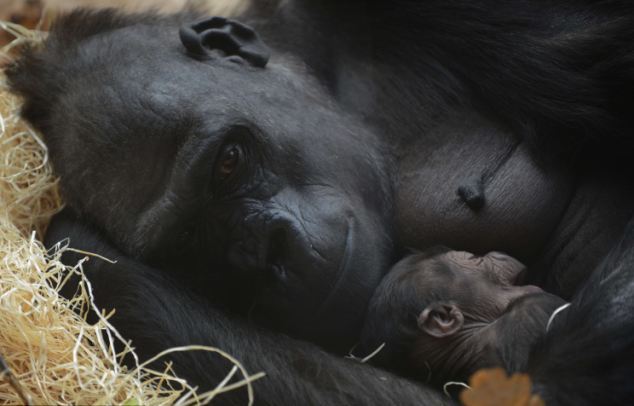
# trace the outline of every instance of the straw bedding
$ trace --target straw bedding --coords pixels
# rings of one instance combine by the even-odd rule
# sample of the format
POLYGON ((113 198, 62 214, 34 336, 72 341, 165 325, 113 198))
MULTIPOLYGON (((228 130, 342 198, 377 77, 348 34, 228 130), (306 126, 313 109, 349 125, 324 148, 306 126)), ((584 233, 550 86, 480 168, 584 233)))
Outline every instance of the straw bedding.
MULTIPOLYGON (((58 291, 70 273, 81 274, 83 261, 103 259, 88 256, 73 267, 64 266, 59 259, 67 244, 63 241, 49 253, 39 241, 52 215, 63 207, 56 179, 47 158, 47 150, 39 135, 19 118, 20 100, 8 91, 5 77, 0 70, 0 404, 174 404, 193 404, 206 403, 219 393, 246 384, 252 397, 250 382, 263 374, 249 376, 238 363, 214 391, 199 395, 184 381, 174 376, 167 363, 164 371, 153 371, 141 365, 131 369, 122 366, 122 356, 135 358, 132 349, 109 323, 104 312, 96 324, 90 324, 84 319, 89 309, 96 310, 90 298, 90 284, 84 279, 75 297, 69 300, 59 296, 58 291), (112 344, 118 340, 126 344, 123 353, 116 353, 112 344)), ((21 42, 37 42, 43 34, 0 22, 0 28, 11 29, 21 42)), ((173 349, 214 351, 235 361, 228 355, 216 349, 205 347, 173 349)), ((6 59, 7 46, 0 55, 6 59)))

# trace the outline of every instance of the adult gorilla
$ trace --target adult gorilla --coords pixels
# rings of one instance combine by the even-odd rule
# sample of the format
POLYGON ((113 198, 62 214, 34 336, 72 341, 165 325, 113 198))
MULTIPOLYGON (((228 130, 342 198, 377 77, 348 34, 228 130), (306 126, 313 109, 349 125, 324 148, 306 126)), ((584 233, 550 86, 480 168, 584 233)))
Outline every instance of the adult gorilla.
MULTIPOLYGON (((100 305, 118 307, 116 323, 145 355, 171 345, 196 342, 218 345, 235 354, 251 370, 266 370, 271 376, 256 387, 263 403, 409 403, 443 401, 436 393, 395 377, 380 381, 380 371, 334 358, 306 344, 263 331, 216 309, 224 307, 337 350, 355 341, 369 296, 389 264, 406 246, 422 249, 437 243, 472 252, 503 250, 532 266, 526 279, 569 299, 619 238, 634 209, 631 169, 618 154, 630 148, 634 83, 634 6, 628 1, 581 2, 577 1, 319 1, 297 0, 256 6, 240 19, 251 24, 272 49, 271 61, 254 31, 232 20, 214 19, 190 25, 188 15, 163 18, 149 16, 119 17, 111 13, 75 14, 62 20, 43 49, 30 52, 9 74, 14 88, 26 97, 25 117, 43 131, 70 209, 51 226, 49 242, 70 235, 74 245, 119 258, 118 265, 94 263, 89 272, 100 305)), ((176 369, 202 387, 215 384, 224 371, 221 360, 184 354, 175 356, 176 369)), ((552 339, 550 347, 562 346, 565 341, 552 339)))

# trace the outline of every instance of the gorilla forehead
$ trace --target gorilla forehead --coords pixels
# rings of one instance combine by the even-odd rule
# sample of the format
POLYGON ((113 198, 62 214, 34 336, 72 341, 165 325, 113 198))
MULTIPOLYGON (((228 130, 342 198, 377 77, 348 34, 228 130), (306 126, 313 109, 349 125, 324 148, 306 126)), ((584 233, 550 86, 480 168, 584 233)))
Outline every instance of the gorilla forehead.
POLYGON ((125 102, 150 103, 152 108, 158 108, 167 117, 177 118, 183 111, 196 115, 228 115, 236 113, 253 117, 262 125, 274 126, 282 132, 291 132, 317 123, 327 131, 329 123, 342 125, 343 114, 299 63, 282 55, 276 55, 266 68, 262 69, 229 61, 221 57, 205 61, 199 61, 188 56, 178 39, 177 27, 134 26, 123 28, 90 38, 79 44, 76 53, 79 58, 69 63, 79 65, 72 69, 66 69, 68 80, 78 83, 82 79, 92 87, 101 86, 108 91, 114 102, 125 102))
MULTIPOLYGON (((302 166, 302 173, 333 177, 332 168, 340 179, 359 170, 353 155, 359 155, 359 159, 372 161, 375 167, 381 159, 376 136, 355 119, 342 113, 315 81, 291 60, 278 55, 264 70, 219 59, 201 62, 188 57, 178 39, 177 28, 169 26, 159 30, 155 26, 142 27, 127 27, 85 40, 78 48, 79 60, 73 60, 81 66, 66 70, 68 80, 73 82, 67 97, 59 105, 65 111, 81 110, 81 124, 99 123, 87 133, 127 149, 127 144, 141 138, 144 143, 167 141, 182 142, 186 138, 219 136, 228 126, 241 125, 252 128, 262 139, 262 145, 276 148, 275 155, 292 155, 294 159, 284 163, 287 169, 295 163, 302 166), (335 168, 332 159, 340 158, 335 168), (367 146, 360 149, 360 141, 367 146)), ((68 120, 68 114, 59 114, 64 120, 68 120)))
POLYGON ((142 25, 121 28, 87 38, 77 44, 59 43, 57 48, 64 48, 57 72, 59 82, 66 84, 51 120, 62 120, 57 127, 74 134, 64 137, 63 149, 80 150, 103 148, 99 153, 116 153, 125 160, 126 150, 138 157, 141 148, 159 158, 167 159, 169 150, 155 148, 171 143, 174 148, 190 139, 220 137, 228 126, 243 125, 253 128, 262 139, 264 148, 274 148, 275 160, 269 164, 279 163, 283 156, 290 156, 281 169, 306 176, 336 179, 344 182, 359 170, 359 159, 377 168, 383 158, 374 135, 360 123, 340 112, 319 86, 296 63, 277 55, 265 70, 226 61, 221 58, 203 62, 189 58, 179 41, 176 25, 159 26, 142 25), (138 147, 131 149, 130 144, 139 143, 138 147), (294 169, 298 164, 302 167, 301 172, 294 169))

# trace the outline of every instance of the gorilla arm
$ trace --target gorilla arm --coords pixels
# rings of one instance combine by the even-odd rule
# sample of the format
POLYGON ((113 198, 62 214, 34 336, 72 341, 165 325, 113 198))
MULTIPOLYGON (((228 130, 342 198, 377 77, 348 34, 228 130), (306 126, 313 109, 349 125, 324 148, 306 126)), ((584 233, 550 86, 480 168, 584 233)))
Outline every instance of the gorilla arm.
MULTIPOLYGON (((437 405, 452 404, 452 400, 437 392, 370 366, 330 355, 311 344, 292 339, 284 335, 265 331, 236 318, 224 314, 179 286, 162 272, 121 256, 90 230, 76 221, 66 212, 53 219, 47 237, 48 246, 69 236, 72 247, 100 254, 117 261, 115 265, 99 260, 89 260, 83 268, 91 282, 96 303, 101 308, 107 304, 117 310, 111 321, 126 339, 131 339, 139 357, 145 359, 171 347, 194 344, 215 346, 236 357, 250 373, 265 372, 266 376, 253 384, 257 404, 328 404, 401 405, 416 404, 437 405)), ((226 375, 232 366, 221 356, 196 351, 175 353, 168 355, 178 375, 202 390, 214 388, 226 375)), ((242 388, 222 395, 221 404, 246 404, 246 391, 242 388)))
MULTIPOLYGON (((297 0, 284 2, 276 16, 258 29, 269 43, 290 48, 336 89, 339 98, 359 101, 359 86, 349 84, 360 72, 342 72, 348 69, 360 69, 348 61, 365 59, 378 60, 389 68, 386 77, 390 86, 400 90, 391 94, 389 88, 375 98, 382 101, 374 115, 386 110, 406 111, 401 120, 411 120, 423 109, 402 96, 402 91, 408 87, 416 89, 415 98, 428 106, 444 99, 453 100, 459 95, 470 94, 473 103, 501 120, 519 134, 538 144, 547 141, 570 141, 585 138, 606 140, 621 137, 631 144, 631 111, 634 80, 632 72, 634 6, 627 0, 603 2, 538 1, 528 2, 448 0, 415 1, 355 0, 347 1, 297 0), (357 93, 355 97, 346 97, 347 90, 357 93), (407 72, 417 72, 406 78, 407 72), (339 48, 333 51, 332 44, 339 48)), ((378 81, 371 75, 368 84, 378 81)), ((395 135, 402 134, 403 128, 399 127, 395 135)))
POLYGON ((529 372, 536 384, 538 390, 548 405, 564 404, 568 405, 629 404, 634 397, 634 386, 631 379, 634 374, 634 282, 634 221, 630 221, 623 237, 574 298, 569 307, 557 315, 543 341, 535 346, 529 360, 529 372))

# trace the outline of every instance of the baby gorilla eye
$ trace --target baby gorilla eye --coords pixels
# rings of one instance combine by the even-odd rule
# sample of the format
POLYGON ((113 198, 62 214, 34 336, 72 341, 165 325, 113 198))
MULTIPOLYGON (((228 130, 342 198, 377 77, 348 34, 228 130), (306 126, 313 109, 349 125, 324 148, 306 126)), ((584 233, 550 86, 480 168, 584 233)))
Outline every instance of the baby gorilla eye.
POLYGON ((230 144, 223 147, 216 164, 215 177, 217 181, 224 181, 233 175, 240 164, 242 159, 242 152, 241 147, 237 144, 230 144))

